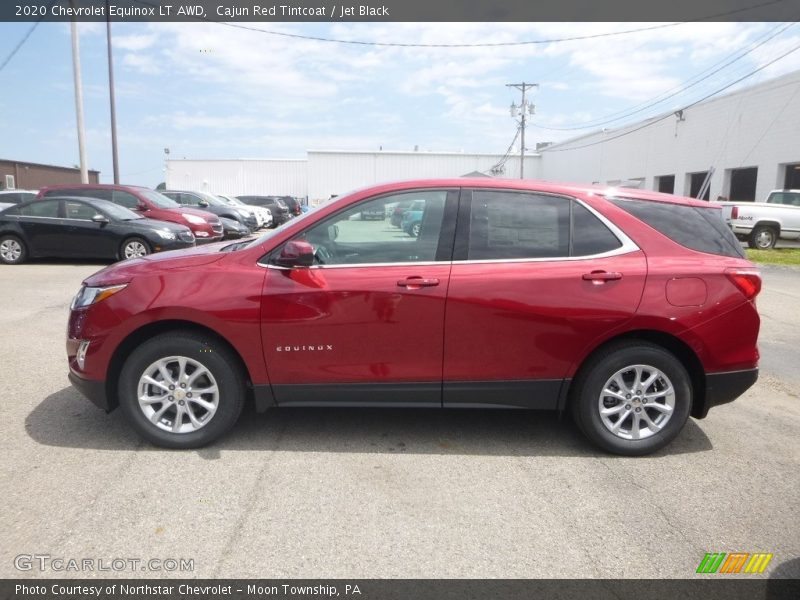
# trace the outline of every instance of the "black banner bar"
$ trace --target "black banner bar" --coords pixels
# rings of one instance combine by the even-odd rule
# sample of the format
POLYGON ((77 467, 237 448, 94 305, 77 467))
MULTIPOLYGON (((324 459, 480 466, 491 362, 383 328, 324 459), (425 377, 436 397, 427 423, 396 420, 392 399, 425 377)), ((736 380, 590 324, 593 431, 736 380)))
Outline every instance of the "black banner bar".
POLYGON ((107 0, 1 0, 0 5, 0 21, 79 21, 148 22, 209 21, 272 22, 520 22, 636 22, 711 21, 796 21, 800 16, 800 0, 672 0, 665 2, 634 0, 290 0, 107 0))
POLYGON ((715 574, 693 580, 394 580, 355 579, 309 580, 275 579, 254 580, 232 579, 193 580, 162 579, 154 580, 113 580, 95 579, 73 580, 1 580, 0 597, 4 600, 85 600, 90 599, 113 600, 203 600, 209 598, 239 600, 326 600, 332 598, 347 600, 456 600, 483 599, 524 600, 556 598, 565 600, 579 598, 597 600, 634 598, 638 600, 757 600, 779 600, 800 598, 800 581, 787 579, 723 578, 715 574))

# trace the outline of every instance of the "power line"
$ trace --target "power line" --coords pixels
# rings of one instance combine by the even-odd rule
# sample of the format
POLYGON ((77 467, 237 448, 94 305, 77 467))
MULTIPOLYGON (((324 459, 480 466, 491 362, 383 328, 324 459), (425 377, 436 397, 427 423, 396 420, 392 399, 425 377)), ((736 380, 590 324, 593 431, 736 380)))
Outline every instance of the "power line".
MULTIPOLYGON (((695 22, 712 21, 740 13, 784 2, 788 0, 769 0, 764 2, 750 6, 710 15, 689 21, 670 23, 664 23, 640 28, 611 32, 558 38, 505 42, 467 43, 453 44, 441 43, 433 44, 389 42, 380 42, 365 40, 356 40, 332 38, 291 33, 273 30, 268 30, 233 22, 226 22, 212 21, 204 17, 195 17, 197 21, 211 22, 220 25, 274 36, 313 41, 351 45, 382 47, 421 48, 460 48, 503 47, 537 45, 594 39, 668 28, 695 22)), ((158 6, 144 0, 133 0, 138 4, 154 7, 158 6)))
MULTIPOLYGON (((761 66, 740 78, 685 106, 677 112, 685 111, 717 95, 739 83, 749 78, 800 49, 800 45, 798 45, 783 54, 761 66)), ((626 131, 615 136, 582 145, 565 148, 555 148, 546 150, 549 152, 560 152, 581 149, 606 143, 626 136, 656 124, 667 119, 675 114, 675 112, 670 112, 660 117, 647 122, 633 129, 626 131)))
POLYGON ((739 50, 705 70, 700 72, 677 86, 651 99, 628 108, 605 116, 609 118, 602 117, 573 126, 563 127, 555 127, 533 124, 533 126, 539 129, 554 131, 572 131, 600 126, 619 121, 642 112, 684 92, 701 83, 705 82, 709 78, 735 63, 776 37, 782 34, 797 23, 790 23, 785 25, 780 25, 771 31, 769 35, 742 53, 739 50))
POLYGON ((502 168, 510 157, 513 147, 517 140, 520 134, 521 130, 521 124, 517 129, 515 135, 510 144, 508 148, 501 159, 494 165, 487 170, 494 174, 497 170, 502 168))
POLYGON ((0 65, 0 73, 7 66, 16 54, 28 40, 31 35, 41 22, 49 10, 49 8, 58 0, 53 0, 42 15, 26 33, 0 65))

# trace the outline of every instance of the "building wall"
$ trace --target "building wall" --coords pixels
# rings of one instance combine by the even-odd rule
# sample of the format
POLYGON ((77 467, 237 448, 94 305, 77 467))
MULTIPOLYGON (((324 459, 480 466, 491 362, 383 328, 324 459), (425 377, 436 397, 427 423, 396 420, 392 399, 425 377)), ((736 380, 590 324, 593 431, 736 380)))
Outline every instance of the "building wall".
MULTIPOLYGON (((0 189, 6 189, 6 174, 14 177, 14 188, 19 189, 35 190, 50 185, 81 183, 80 169, 71 168, 8 160, 0 160, 0 189)), ((89 183, 99 183, 99 172, 89 170, 89 183)))
POLYGON ((584 148, 572 149, 634 130, 646 122, 641 122, 626 128, 595 133, 542 149, 542 178, 586 183, 599 182, 604 184, 643 178, 643 187, 657 189, 656 176, 675 175, 675 194, 689 195, 688 181, 690 173, 706 171, 713 165, 716 170, 711 180, 710 199, 730 195, 730 169, 758 167, 755 199, 764 199, 769 190, 783 186, 786 163, 800 163, 800 72, 796 72, 707 102, 684 111, 682 120, 672 114, 662 121, 614 140, 584 148))
POLYGON ((280 195, 303 197, 307 196, 307 161, 303 159, 282 159, 278 160, 260 159, 238 159, 236 160, 167 160, 166 183, 168 189, 194 190, 237 195, 249 194, 280 195))
MULTIPOLYGON (((308 195, 311 202, 326 200, 332 195, 340 195, 355 189, 383 182, 407 179, 460 177, 469 173, 487 171, 499 161, 502 155, 486 154, 408 152, 371 151, 367 152, 328 151, 308 150, 308 195)), ((537 155, 526 156, 525 169, 526 179, 539 177, 539 161, 537 155)), ((506 163, 503 177, 519 178, 519 157, 510 157, 506 163)))

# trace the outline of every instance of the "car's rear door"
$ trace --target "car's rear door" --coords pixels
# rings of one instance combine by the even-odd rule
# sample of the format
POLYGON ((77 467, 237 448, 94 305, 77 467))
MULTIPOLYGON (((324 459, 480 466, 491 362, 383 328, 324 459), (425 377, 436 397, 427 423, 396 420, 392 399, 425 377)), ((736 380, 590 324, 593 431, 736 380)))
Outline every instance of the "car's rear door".
POLYGON ((448 298, 445 329, 443 405, 448 406, 500 405, 534 408, 556 408, 561 387, 576 360, 595 341, 631 319, 640 301, 646 275, 646 261, 642 252, 615 226, 582 202, 564 196, 507 190, 475 190, 463 192, 448 298))
POLYGON ((364 201, 311 226, 297 237, 316 246, 316 263, 313 267, 288 269, 269 264, 262 300, 262 336, 266 363, 278 404, 391 404, 441 406, 441 388, 445 305, 459 191, 435 189, 414 192, 427 198, 428 216, 418 238, 412 238, 383 221, 359 220, 360 211, 381 209, 405 194, 378 197, 364 201))
POLYGON ((66 230, 65 222, 61 215, 61 201, 57 199, 44 199, 20 206, 19 224, 24 233, 30 249, 34 255, 47 256, 61 256, 64 252, 63 247, 66 230))

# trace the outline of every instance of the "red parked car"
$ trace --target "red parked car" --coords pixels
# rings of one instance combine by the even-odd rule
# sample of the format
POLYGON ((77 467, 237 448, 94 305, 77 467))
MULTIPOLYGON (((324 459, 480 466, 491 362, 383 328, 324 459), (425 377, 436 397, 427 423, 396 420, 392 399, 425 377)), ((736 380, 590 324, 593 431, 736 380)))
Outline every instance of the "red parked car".
POLYGON ((248 396, 260 412, 274 406, 391 406, 459 408, 486 407, 569 410, 584 433, 600 447, 619 454, 642 455, 663 447, 677 436, 690 415, 702 419, 711 407, 734 400, 757 380, 759 317, 754 303, 762 282, 714 205, 640 190, 617 190, 513 180, 453 179, 385 184, 340 197, 256 239, 134 259, 108 267, 85 280, 72 305, 67 344, 71 381, 106 411, 120 405, 135 429, 153 444, 189 449, 211 442, 233 427, 248 396), (379 221, 359 221, 359 213, 410 199, 426 199, 418 237, 403 236, 379 221))
POLYGON ((41 189, 38 194, 39 199, 50 196, 92 197, 107 200, 136 212, 147 218, 175 223, 189 227, 194 235, 198 245, 223 240, 223 229, 222 224, 217 216, 206 211, 184 207, 163 195, 146 187, 103 184, 74 184, 68 185, 49 186, 41 189))

